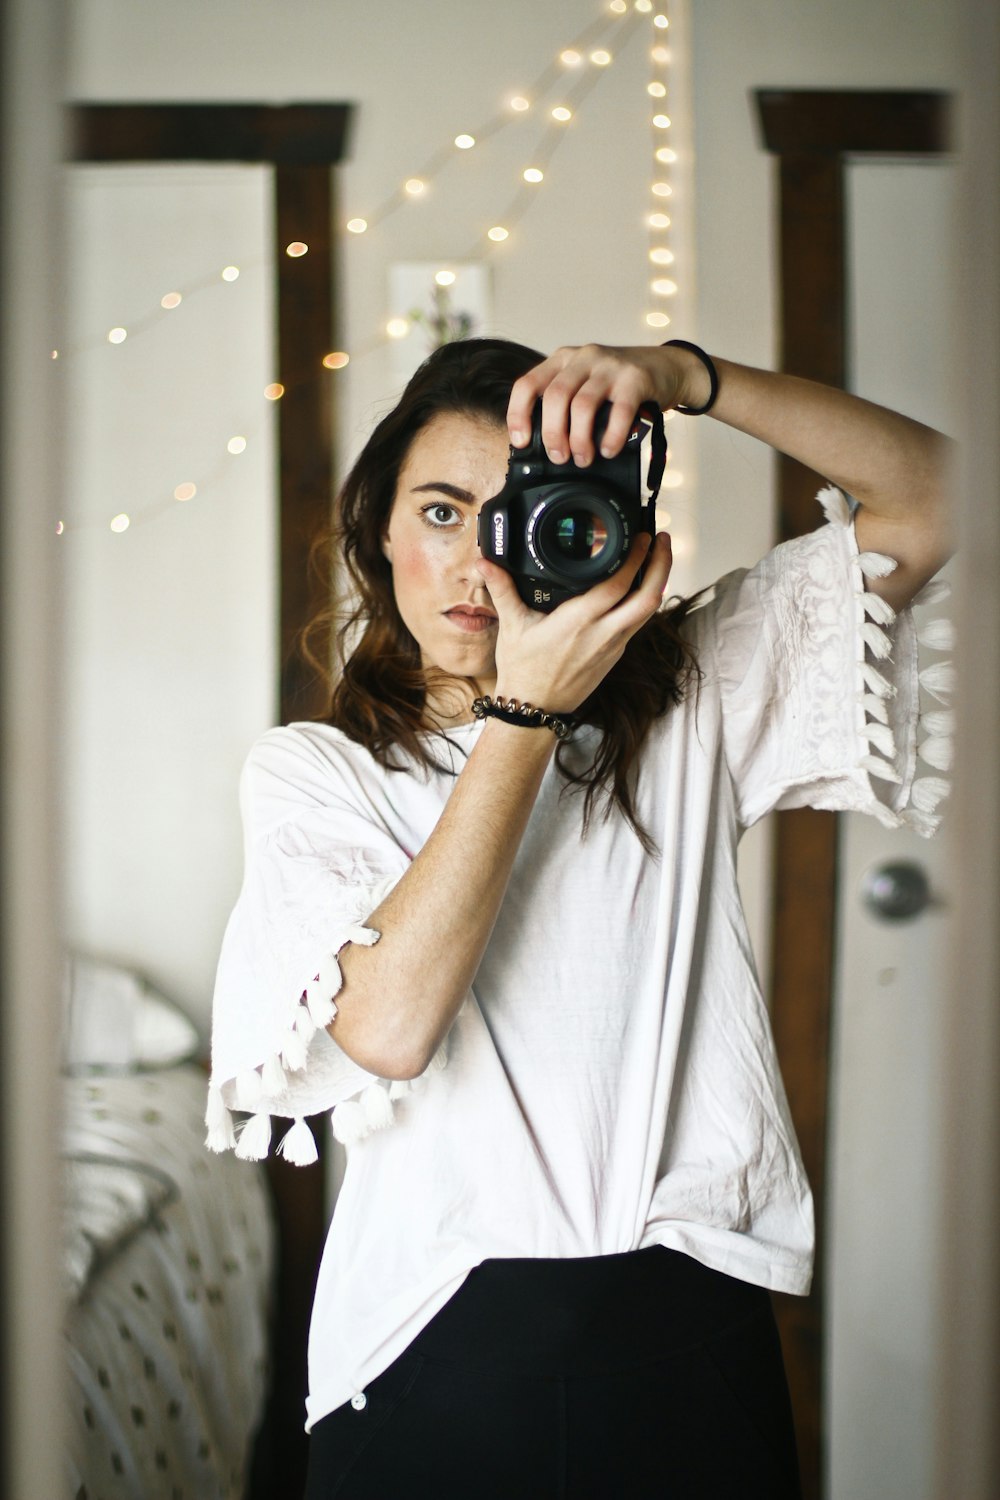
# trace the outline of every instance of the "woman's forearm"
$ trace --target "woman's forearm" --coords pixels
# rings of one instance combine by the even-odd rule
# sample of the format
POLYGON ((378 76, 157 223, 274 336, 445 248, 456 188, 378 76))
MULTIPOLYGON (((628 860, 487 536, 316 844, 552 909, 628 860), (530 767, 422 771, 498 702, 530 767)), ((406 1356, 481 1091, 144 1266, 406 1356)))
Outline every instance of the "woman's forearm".
POLYGON ((556 742, 548 730, 521 728, 492 719, 487 722, 431 836, 402 879, 367 922, 382 935, 373 947, 348 946, 340 953, 344 982, 330 1034, 355 1062, 384 1078, 410 1078, 422 1072, 445 1036, 472 983, 494 925, 527 822, 556 742))

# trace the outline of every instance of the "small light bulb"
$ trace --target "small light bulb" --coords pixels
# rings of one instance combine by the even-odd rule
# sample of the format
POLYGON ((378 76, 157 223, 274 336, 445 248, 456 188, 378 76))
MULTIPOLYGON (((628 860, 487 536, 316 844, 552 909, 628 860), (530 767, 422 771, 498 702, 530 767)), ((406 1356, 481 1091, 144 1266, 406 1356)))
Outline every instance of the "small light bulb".
POLYGON ((435 273, 434 281, 441 287, 447 287, 453 285, 456 280, 456 274, 453 270, 442 269, 435 273))
POLYGON ((530 167, 525 169, 522 175, 525 182, 533 184, 539 183, 543 180, 544 174, 540 169, 530 167))
POLYGON ((669 326, 671 320, 665 313, 659 312, 649 312, 645 318, 646 324, 651 327, 658 328, 669 326))
POLYGON ((353 234, 362 234, 368 229, 368 222, 364 218, 356 217, 347 221, 346 225, 346 229, 353 234))
POLYGON ((665 278, 656 278, 651 283, 651 288, 657 295, 670 296, 676 294, 678 288, 675 281, 665 278))
POLYGON ((684 482, 684 477, 682 472, 668 469, 663 475, 662 482, 664 489, 673 490, 680 488, 684 482))
POLYGON ((409 331, 409 322, 406 318, 400 317, 395 317, 388 320, 386 324, 386 332, 389 337, 395 339, 400 339, 405 337, 409 331))
POLYGON ((603 67, 608 65, 612 62, 612 57, 610 53, 603 49, 596 49, 590 53, 590 60, 594 65, 603 67))
POLYGON ((186 502, 193 498, 197 492, 195 484, 188 481, 177 486, 173 493, 175 499, 181 502, 186 502))
POLYGON ((55 530, 57 535, 61 535, 64 534, 65 528, 65 524, 61 521, 56 522, 55 530))
POLYGON ((651 97, 662 98, 666 96, 667 90, 665 85, 661 82, 654 80, 647 85, 647 92, 651 97))
POLYGON ((234 265, 229 265, 224 268, 221 273, 222 279, 227 282, 234 282, 240 276, 240 269, 234 265))
POLYGON ((654 195, 659 197, 666 198, 672 196, 672 188, 668 183, 661 181, 656 181, 651 186, 651 190, 654 195))
POLYGON ((325 368, 332 370, 337 370, 345 368, 349 364, 350 357, 346 352, 340 351, 334 351, 324 356, 322 363, 325 368))
POLYGON ((167 310, 172 310, 179 306, 182 300, 182 294, 175 292, 169 292, 161 298, 161 307, 167 310))
POLYGON ((582 61, 582 57, 580 53, 574 49, 566 49, 559 54, 559 59, 564 66, 571 67, 579 66, 582 61))
POLYGON ((669 265, 674 263, 675 258, 674 254, 669 248, 657 247, 650 250, 649 255, 650 260, 655 264, 660 265, 669 265))
POLYGON ((51 356, 52 360, 57 360, 59 357, 59 351, 55 349, 51 351, 51 356))
POLYGON ((460 134, 454 138, 454 144, 458 149, 465 150, 471 149, 475 144, 475 138, 469 134, 460 134))
POLYGON ((292 258, 299 258, 305 255, 308 251, 308 246, 305 242, 299 241, 293 241, 286 246, 286 255, 292 258))
POLYGON ((619 15, 626 13, 627 9, 627 5, 626 0, 610 0, 609 8, 612 13, 619 15))
POLYGON ((656 514, 658 525, 666 528, 670 526, 672 521, 672 517, 670 512, 661 509, 657 506, 656 514))
POLYGON ((657 114, 653 116, 652 121, 653 126, 658 129, 668 129, 671 125, 670 117, 664 114, 657 114))
POLYGON ((232 455, 237 455, 243 453, 247 446, 247 441, 245 437, 238 435, 232 437, 227 443, 227 451, 232 455))
POLYGON ((510 108, 516 112, 524 112, 530 109, 530 104, 529 100, 522 96, 513 96, 510 101, 510 108))
POLYGON ((563 123, 569 121, 572 117, 572 111, 565 106, 557 106, 551 110, 551 117, 558 122, 563 123))
POLYGON ((660 147, 655 152, 655 159, 662 163, 670 164, 677 162, 677 155, 676 151, 669 147, 660 147))
POLYGON ((658 229, 668 229, 671 225, 671 219, 667 214, 660 212, 655 212, 649 215, 648 223, 651 228, 658 229))
POLYGON ((270 401, 276 401, 281 399, 285 392, 285 387, 279 382, 274 382, 267 385, 264 390, 263 394, 265 398, 270 401))
POLYGON ((490 228, 487 233, 490 240, 496 242, 501 242, 507 239, 510 233, 505 227, 497 225, 490 228))
POLYGON ((123 327, 115 327, 110 330, 107 336, 108 342, 114 345, 122 344, 127 339, 127 330, 123 327))
POLYGON ((669 20, 667 16, 661 13, 654 16, 653 21, 653 25, 659 29, 666 30, 669 26, 669 20))
POLYGON ((407 180, 404 185, 406 193, 411 196, 417 196, 421 194, 425 191, 426 184, 422 179, 415 177, 407 180))
POLYGON ((124 513, 120 513, 113 518, 110 523, 110 529, 116 533, 121 533, 128 529, 130 522, 130 517, 124 513))
POLYGON ((670 51, 667 47, 660 45, 652 47, 651 54, 652 60, 659 64, 664 65, 669 63, 671 59, 670 51))
POLYGON ((635 10, 640 13, 647 14, 652 11, 653 7, 652 0, 635 0, 635 10))

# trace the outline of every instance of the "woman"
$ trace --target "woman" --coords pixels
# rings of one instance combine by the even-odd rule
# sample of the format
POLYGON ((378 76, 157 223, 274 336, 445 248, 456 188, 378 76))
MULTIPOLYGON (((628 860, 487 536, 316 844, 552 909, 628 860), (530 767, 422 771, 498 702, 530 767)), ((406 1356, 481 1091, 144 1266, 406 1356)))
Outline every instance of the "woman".
POLYGON ((310 1500, 446 1497, 790 1497, 798 1493, 788 1402, 767 1291, 808 1290, 813 1219, 739 905, 734 862, 739 834, 773 807, 855 808, 930 832, 944 783, 914 780, 917 689, 912 620, 900 612, 945 560, 942 438, 918 424, 834 390, 712 359, 693 347, 561 349, 549 358, 503 341, 471 341, 435 352, 370 439, 341 494, 340 525, 358 596, 354 648, 334 694, 330 722, 272 730, 251 752, 242 785, 248 873, 224 943, 217 992, 209 1144, 234 1144, 230 1107, 250 1111, 235 1149, 249 1159, 267 1152, 273 1114, 296 1120, 278 1149, 300 1162, 316 1156, 305 1116, 326 1109, 350 1156, 319 1276, 310 1335, 310 1500), (476 513, 503 485, 509 443, 524 446, 537 398, 550 458, 590 463, 595 410, 612 403, 601 451, 618 452, 643 401, 713 417, 803 461, 860 502, 855 517, 837 489, 823 492, 829 524, 717 583, 712 598, 662 608, 670 570, 669 538, 637 538, 620 571, 547 615, 525 607, 510 576, 477 550, 476 513), (502 708, 512 700, 544 709, 544 721, 502 708))

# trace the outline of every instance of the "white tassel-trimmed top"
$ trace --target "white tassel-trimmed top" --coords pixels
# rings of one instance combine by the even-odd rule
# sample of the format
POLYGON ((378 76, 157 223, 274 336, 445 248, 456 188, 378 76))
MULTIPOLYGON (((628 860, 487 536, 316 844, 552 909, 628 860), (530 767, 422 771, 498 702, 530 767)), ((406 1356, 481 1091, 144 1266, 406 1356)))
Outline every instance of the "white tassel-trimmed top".
MULTIPOLYGON (((864 585, 894 568, 892 559, 858 550, 847 501, 832 489, 820 495, 829 525, 771 551, 755 568, 726 576, 685 623, 702 672, 698 686, 653 726, 641 758, 637 811, 660 851, 650 859, 622 819, 595 817, 582 838, 580 800, 550 767, 529 821, 497 923, 471 991, 435 1064, 417 1084, 391 1084, 360 1069, 335 1043, 342 946, 378 941, 368 919, 432 832, 481 723, 439 735, 435 748, 451 770, 386 770, 338 731, 318 723, 271 730, 251 752, 240 787, 247 855, 244 885, 224 939, 215 999, 207 1143, 253 1160, 269 1151, 274 1117, 287 1121, 278 1148, 293 1163, 316 1157, 309 1116, 330 1113, 334 1134, 349 1144, 347 1171, 317 1287, 310 1355, 309 1423, 348 1400, 402 1352, 477 1263, 489 1256, 587 1256, 664 1243, 743 1280, 795 1293, 808 1287, 812 1247, 811 1205, 781 1087, 739 901, 734 848, 743 830, 774 808, 805 806, 869 812, 886 825, 934 831, 951 759, 949 628, 936 622, 922 628, 919 646, 933 656, 918 676, 917 627, 909 610, 898 616, 864 585)), ((571 769, 584 769, 594 755, 595 731, 581 729, 564 744, 571 769)))

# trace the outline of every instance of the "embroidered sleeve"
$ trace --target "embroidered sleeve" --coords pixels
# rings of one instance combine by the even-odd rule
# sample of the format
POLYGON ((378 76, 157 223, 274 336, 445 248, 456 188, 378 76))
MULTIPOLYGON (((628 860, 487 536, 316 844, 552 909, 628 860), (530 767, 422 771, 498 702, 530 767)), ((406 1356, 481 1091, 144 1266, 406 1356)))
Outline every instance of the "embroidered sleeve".
MULTIPOLYGON (((859 552, 849 505, 840 491, 829 487, 819 495, 829 524, 771 551, 751 572, 730 575, 718 585, 712 641, 722 709, 725 753, 734 783, 741 822, 747 827, 771 809, 802 806, 869 812, 888 827, 907 826, 928 837, 935 830, 948 784, 944 776, 917 771, 947 772, 952 762, 952 719, 944 704, 953 683, 950 624, 936 619, 918 627, 911 608, 898 614, 865 584, 871 579, 889 575, 896 561, 880 554, 859 552), (919 646, 933 656, 921 671, 919 646)), ((914 603, 918 606, 937 604, 947 593, 947 585, 935 580, 914 603)))
MULTIPOLYGON (((373 815, 336 777, 285 730, 266 736, 248 761, 241 790, 246 840, 245 881, 224 937, 213 1004, 212 1073, 206 1117, 208 1146, 217 1151, 233 1148, 243 1159, 258 1160, 269 1152, 274 1115, 294 1121, 276 1149, 292 1162, 305 1165, 317 1159, 317 1148, 306 1117, 330 1110, 334 1137, 348 1144, 392 1123, 394 1102, 414 1086, 408 1081, 380 1080, 346 1055, 326 1029, 335 1018, 342 981, 339 956, 348 942, 371 947, 381 935, 368 921, 408 866, 408 858, 373 815)), ((443 1051, 431 1066, 443 1066, 443 1051)))

